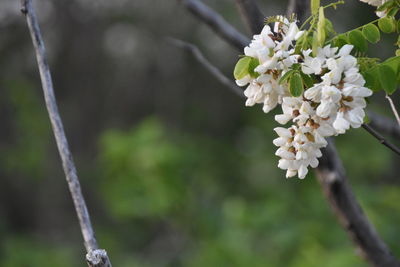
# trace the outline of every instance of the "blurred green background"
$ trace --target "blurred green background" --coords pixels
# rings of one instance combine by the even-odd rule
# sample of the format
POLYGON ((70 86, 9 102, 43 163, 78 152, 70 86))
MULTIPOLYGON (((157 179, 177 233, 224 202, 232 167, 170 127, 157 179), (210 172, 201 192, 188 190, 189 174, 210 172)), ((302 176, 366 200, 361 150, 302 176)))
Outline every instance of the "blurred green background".
MULTIPOLYGON (((166 42, 165 37, 173 37, 195 43, 229 78, 239 53, 222 41, 206 26, 199 22, 174 0, 44 0, 35 2, 43 31, 60 109, 99 242, 108 252, 114 266, 186 266, 190 267, 251 266, 288 266, 299 267, 322 266, 366 266, 331 212, 312 172, 305 180, 284 179, 285 173, 276 167, 278 159, 272 141, 276 124, 272 114, 264 114, 259 107, 245 108, 242 100, 221 85, 200 66, 192 56, 166 42)), ((0 198, 0 267, 28 266, 85 266, 82 239, 46 113, 31 43, 23 16, 19 14, 19 0, 0 0, 0 198)), ((396 255, 400 255, 400 182, 397 168, 400 160, 361 129, 353 130, 336 141, 351 183, 366 213, 396 255)), ((346 5, 327 13, 339 33, 374 19, 373 9, 357 1, 349 1, 346 5)), ((232 0, 204 1, 217 10, 231 23, 247 34, 232 0)), ((389 57, 394 51, 394 36, 385 35, 383 44, 369 47, 371 54, 383 58, 389 57)), ((287 2, 278 0, 259 0, 265 15, 285 14, 287 2)), ((391 116, 388 106, 381 93, 372 98, 370 109, 391 116)), ((398 93, 393 99, 398 103, 398 93)))

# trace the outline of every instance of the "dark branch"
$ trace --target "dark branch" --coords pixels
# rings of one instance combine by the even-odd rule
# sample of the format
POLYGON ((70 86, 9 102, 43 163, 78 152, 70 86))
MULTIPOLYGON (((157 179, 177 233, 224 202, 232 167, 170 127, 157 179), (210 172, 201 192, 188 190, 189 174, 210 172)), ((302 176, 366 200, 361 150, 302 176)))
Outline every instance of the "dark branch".
POLYGON ((86 250, 89 256, 93 254, 100 255, 102 264, 92 264, 89 261, 89 266, 110 267, 111 265, 106 252, 98 249, 98 245, 94 233, 87 207, 82 193, 80 184, 77 173, 68 144, 61 119, 56 102, 50 70, 46 56, 45 48, 38 22, 31 0, 22 0, 22 6, 21 11, 26 17, 29 30, 34 47, 44 94, 46 105, 59 152, 61 158, 64 171, 69 188, 78 217, 83 237, 86 250))
POLYGON ((374 137, 383 145, 387 147, 397 154, 400 155, 400 149, 394 145, 388 142, 385 138, 372 128, 368 125, 367 124, 363 124, 362 127, 369 133, 374 137))
POLYGON ((304 20, 306 15, 308 10, 309 10, 309 5, 310 1, 308 0, 289 0, 289 3, 287 13, 287 15, 289 18, 292 13, 296 14, 297 18, 301 24, 304 20))
POLYGON ((246 23, 252 34, 256 34, 260 33, 264 25, 264 16, 260 10, 258 6, 254 0, 235 0, 238 8, 242 17, 242 20, 246 23))
POLYGON ((234 83, 233 83, 231 79, 227 78, 220 70, 207 60, 201 52, 195 45, 179 40, 172 38, 168 38, 168 41, 173 44, 179 47, 184 49, 189 52, 193 54, 193 55, 203 66, 206 70, 225 86, 228 88, 237 95, 241 97, 244 97, 243 90, 234 83))
POLYGON ((400 128, 398 124, 393 120, 386 117, 370 111, 369 110, 368 115, 370 121, 369 125, 371 126, 378 131, 384 133, 400 140, 400 128))
POLYGON ((235 47, 237 50, 242 51, 245 46, 250 42, 249 38, 248 38, 238 31, 231 25, 219 14, 210 8, 199 0, 179 0, 186 8, 200 20, 208 25, 212 30, 229 44, 235 47))
POLYGON ((364 257, 375 266, 384 267, 389 267, 400 266, 398 262, 384 242, 379 236, 372 224, 368 220, 357 201, 351 187, 348 183, 342 163, 333 143, 330 139, 328 147, 324 149, 317 172, 317 177, 330 204, 337 216, 341 225, 347 232, 352 240, 360 249, 364 257))

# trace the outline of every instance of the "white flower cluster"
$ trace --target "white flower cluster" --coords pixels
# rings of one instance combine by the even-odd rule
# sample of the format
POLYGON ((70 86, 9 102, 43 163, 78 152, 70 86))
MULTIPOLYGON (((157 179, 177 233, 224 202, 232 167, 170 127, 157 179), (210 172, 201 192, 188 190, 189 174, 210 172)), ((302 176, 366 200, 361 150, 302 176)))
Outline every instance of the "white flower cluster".
MULTIPOLYGON (((376 7, 378 8, 387 2, 391 1, 393 0, 360 0, 360 1, 376 7)), ((376 11, 377 16, 382 17, 386 16, 386 11, 376 11)))
POLYGON ((273 109, 277 104, 281 104, 283 113, 275 116, 275 120, 282 125, 292 122, 290 128, 278 127, 274 129, 279 137, 272 142, 278 147, 276 155, 280 157, 278 167, 287 171, 286 177, 297 176, 302 179, 307 175, 309 165, 313 168, 318 166, 318 158, 322 156, 321 149, 327 145, 326 137, 342 134, 351 127, 356 128, 360 127, 365 116, 364 109, 366 105, 365 97, 372 95, 372 90, 364 87, 365 81, 359 71, 356 58, 349 54, 354 46, 345 45, 338 51, 337 47, 326 46, 319 49, 315 57, 311 56, 311 50, 304 50, 296 55, 293 48, 293 43, 301 33, 294 22, 292 23, 277 23, 273 32, 266 25, 260 35, 255 35, 253 40, 249 46, 245 48, 245 55, 259 59, 260 65, 254 69, 260 75, 255 79, 249 75, 242 79, 235 82, 241 86, 249 84, 244 93, 247 98, 246 105, 251 106, 257 103, 263 104, 263 109, 266 113, 273 109), (313 76, 316 83, 305 91, 301 97, 294 97, 290 94, 287 82, 281 85, 277 81, 295 64, 300 65, 301 70, 304 74, 313 76))
POLYGON ((302 32, 300 32, 295 22, 291 23, 285 18, 282 17, 282 22, 276 22, 273 32, 267 24, 259 35, 255 35, 251 43, 244 50, 245 55, 259 59, 260 65, 254 70, 261 75, 255 79, 248 75, 241 79, 236 81, 239 86, 243 86, 250 84, 244 92, 245 96, 247 97, 246 106, 252 106, 258 103, 263 105, 263 110, 267 113, 282 102, 282 97, 288 94, 287 90, 278 84, 279 76, 282 71, 287 71, 293 64, 297 62, 298 55, 294 55, 293 42, 301 36, 302 32))

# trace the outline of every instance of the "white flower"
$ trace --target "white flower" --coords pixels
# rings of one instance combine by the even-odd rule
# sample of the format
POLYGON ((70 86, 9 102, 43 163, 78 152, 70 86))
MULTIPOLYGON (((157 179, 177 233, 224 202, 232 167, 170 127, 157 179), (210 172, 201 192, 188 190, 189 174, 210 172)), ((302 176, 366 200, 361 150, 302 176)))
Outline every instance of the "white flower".
MULTIPOLYGON (((373 6, 379 7, 386 3, 387 2, 392 0, 359 0, 373 6)), ((383 10, 385 11, 376 11, 377 16, 379 17, 383 17, 387 15, 387 10, 383 10)))
POLYGON ((281 103, 284 96, 289 95, 287 85, 279 85, 278 81, 284 72, 288 71, 292 65, 298 62, 299 55, 294 55, 294 51, 293 42, 302 34, 299 30, 295 22, 289 22, 285 17, 280 17, 280 22, 275 23, 274 32, 267 24, 259 35, 254 35, 252 42, 244 49, 244 55, 258 59, 260 64, 253 70, 261 75, 257 79, 247 75, 242 79, 235 81, 240 87, 249 84, 244 93, 247 98, 246 102, 246 106, 252 106, 256 104, 263 104, 263 110, 266 114, 281 103))
POLYGON ((337 133, 342 134, 350 128, 350 124, 344 117, 344 113, 342 112, 338 112, 338 113, 335 120, 333 124, 333 126, 337 132, 337 133))

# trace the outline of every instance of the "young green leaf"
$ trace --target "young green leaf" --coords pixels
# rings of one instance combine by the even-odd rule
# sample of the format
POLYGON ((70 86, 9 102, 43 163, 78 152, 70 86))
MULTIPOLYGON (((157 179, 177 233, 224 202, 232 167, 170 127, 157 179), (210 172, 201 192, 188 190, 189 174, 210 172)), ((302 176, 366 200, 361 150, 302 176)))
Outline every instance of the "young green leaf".
POLYGON ((300 72, 303 82, 307 89, 308 88, 312 87, 314 86, 314 82, 312 77, 309 75, 305 74, 302 72, 300 72))
POLYGON ((328 36, 331 33, 336 34, 334 29, 333 26, 332 22, 328 19, 325 18, 325 31, 328 36))
POLYGON ((291 74, 292 76, 295 71, 296 73, 296 70, 292 70, 294 69, 288 71, 280 78, 278 83, 281 84, 283 83, 291 77, 291 74))
POLYGON ((348 35, 349 42, 354 45, 354 47, 358 50, 362 52, 366 52, 368 48, 368 44, 365 38, 361 32, 362 31, 356 30, 352 30, 348 35))
POLYGON ((292 96, 297 97, 301 96, 303 92, 304 87, 302 78, 299 72, 295 72, 291 77, 289 85, 289 89, 292 96))
POLYGON ((377 43, 380 39, 380 33, 378 27, 377 27, 373 24, 368 24, 362 28, 362 33, 367 40, 371 43, 377 43))
POLYGON ((243 78, 247 75, 249 74, 249 66, 252 59, 251 57, 244 57, 240 59, 239 60, 236 64, 235 68, 234 69, 234 78, 237 80, 239 80, 243 78))
POLYGON ((378 70, 377 68, 375 69, 362 74, 365 80, 366 81, 365 86, 375 92, 382 90, 382 87, 380 83, 378 78, 379 74, 378 75, 378 70))
POLYGON ((348 39, 346 35, 345 34, 341 34, 337 36, 334 41, 334 46, 340 48, 346 44, 348 44, 348 39))
POLYGON ((384 65, 380 65, 378 70, 379 74, 379 79, 382 86, 386 93, 391 94, 396 91, 397 87, 397 76, 395 71, 390 66, 383 64, 384 65))
POLYGON ((311 0, 311 11, 312 15, 313 15, 317 14, 320 7, 320 0, 311 0))
POLYGON ((391 17, 384 17, 378 20, 378 25, 382 32, 387 33, 393 33, 391 32, 395 31, 396 25, 394 19, 391 17))
POLYGON ((248 70, 248 74, 249 72, 250 76, 257 78, 260 74, 254 71, 255 68, 260 65, 259 60, 256 58, 252 58, 251 56, 251 59, 249 63, 248 70))

